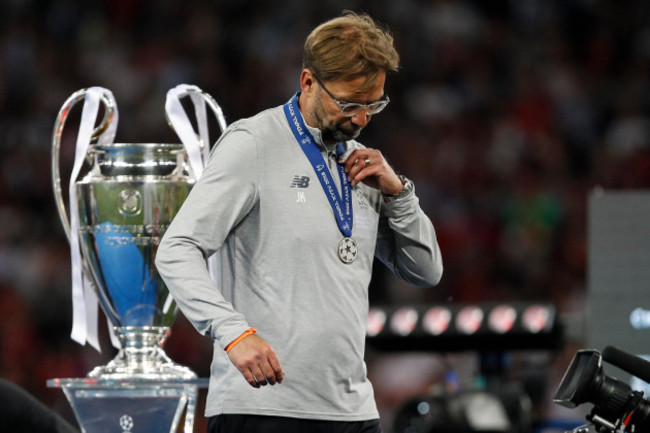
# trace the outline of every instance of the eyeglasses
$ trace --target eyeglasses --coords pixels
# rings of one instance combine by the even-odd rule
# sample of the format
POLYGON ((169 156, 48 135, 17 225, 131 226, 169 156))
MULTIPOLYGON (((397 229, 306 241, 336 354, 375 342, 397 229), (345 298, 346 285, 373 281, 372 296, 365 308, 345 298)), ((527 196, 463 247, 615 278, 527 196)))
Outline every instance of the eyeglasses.
POLYGON ((323 90, 329 95, 332 100, 336 103, 340 110, 342 115, 346 117, 353 117, 365 109, 368 115, 373 115, 380 112, 387 106, 390 101, 389 97, 387 96, 383 99, 368 104, 356 103, 345 103, 338 100, 323 84, 317 76, 313 74, 314 77, 323 90))

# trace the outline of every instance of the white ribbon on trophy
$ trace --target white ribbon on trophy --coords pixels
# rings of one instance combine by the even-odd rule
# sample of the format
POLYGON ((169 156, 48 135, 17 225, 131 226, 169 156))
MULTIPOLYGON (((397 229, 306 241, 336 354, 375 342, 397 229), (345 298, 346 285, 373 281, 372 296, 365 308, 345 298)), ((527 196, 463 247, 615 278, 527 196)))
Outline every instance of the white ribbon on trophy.
MULTIPOLYGON (((208 160, 210 150, 208 125, 207 121, 206 96, 200 88, 194 85, 181 84, 169 90, 167 94, 165 108, 168 119, 186 149, 191 172, 195 180, 198 181, 208 160), (198 131, 198 136, 180 101, 185 95, 190 97, 194 107, 198 131)), ((217 259, 219 251, 208 258, 208 270, 213 280, 218 281, 220 263, 217 259)), ((163 306, 163 313, 171 306, 171 294, 163 306)), ((222 118, 217 116, 222 132, 226 126, 222 118)))
MULTIPOLYGON (((87 342, 96 349, 101 352, 98 336, 98 299, 89 277, 83 273, 81 254, 78 238, 79 222, 76 193, 76 181, 85 159, 90 144, 101 99, 105 95, 113 99, 111 91, 101 87, 91 87, 86 91, 76 145, 75 158, 69 185, 70 227, 70 238, 72 274, 73 325, 71 335, 72 339, 83 345, 87 342)), ((118 111, 116 105, 113 112, 113 118, 108 127, 98 138, 97 145, 111 144, 115 136, 118 120, 118 111)), ((113 345, 120 346, 113 332, 109 332, 113 345)))
POLYGON ((205 102, 201 94, 201 89, 194 85, 180 84, 174 88, 170 89, 167 94, 165 107, 168 118, 178 136, 185 147, 193 177, 198 180, 201 175, 209 154, 209 143, 207 119, 207 111, 205 102), (181 97, 189 96, 194 106, 199 134, 196 134, 190 121, 180 101, 181 97))

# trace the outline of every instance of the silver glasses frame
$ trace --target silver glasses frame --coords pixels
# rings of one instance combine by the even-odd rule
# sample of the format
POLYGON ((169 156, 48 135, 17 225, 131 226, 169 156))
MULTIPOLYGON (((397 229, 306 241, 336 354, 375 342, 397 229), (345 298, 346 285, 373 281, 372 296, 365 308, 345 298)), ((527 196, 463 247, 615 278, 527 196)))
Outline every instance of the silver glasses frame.
POLYGON ((365 109, 368 116, 369 115, 374 115, 380 112, 387 106, 390 101, 391 100, 386 94, 383 99, 368 104, 356 103, 346 103, 339 100, 328 90, 316 74, 312 74, 319 85, 330 97, 338 106, 342 115, 346 117, 354 117, 365 109))

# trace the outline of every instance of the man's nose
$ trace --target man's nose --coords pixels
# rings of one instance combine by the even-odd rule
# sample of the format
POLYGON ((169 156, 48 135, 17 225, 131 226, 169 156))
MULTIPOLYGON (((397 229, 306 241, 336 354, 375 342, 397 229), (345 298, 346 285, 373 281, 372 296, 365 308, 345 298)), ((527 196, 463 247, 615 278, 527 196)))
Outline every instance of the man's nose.
POLYGON ((369 115, 366 108, 363 108, 360 112, 351 117, 352 124, 353 123, 361 127, 365 127, 370 120, 371 119, 371 115, 369 115))

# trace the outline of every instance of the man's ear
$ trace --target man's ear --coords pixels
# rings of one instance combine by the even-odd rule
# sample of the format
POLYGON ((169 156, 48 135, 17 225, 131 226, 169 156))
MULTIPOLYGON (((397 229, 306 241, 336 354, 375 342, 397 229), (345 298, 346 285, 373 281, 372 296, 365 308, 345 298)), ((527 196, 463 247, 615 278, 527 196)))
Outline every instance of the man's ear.
POLYGON ((304 94, 309 95, 313 92, 316 85, 317 84, 313 74, 309 69, 303 69, 301 73, 300 79, 301 91, 304 94))

